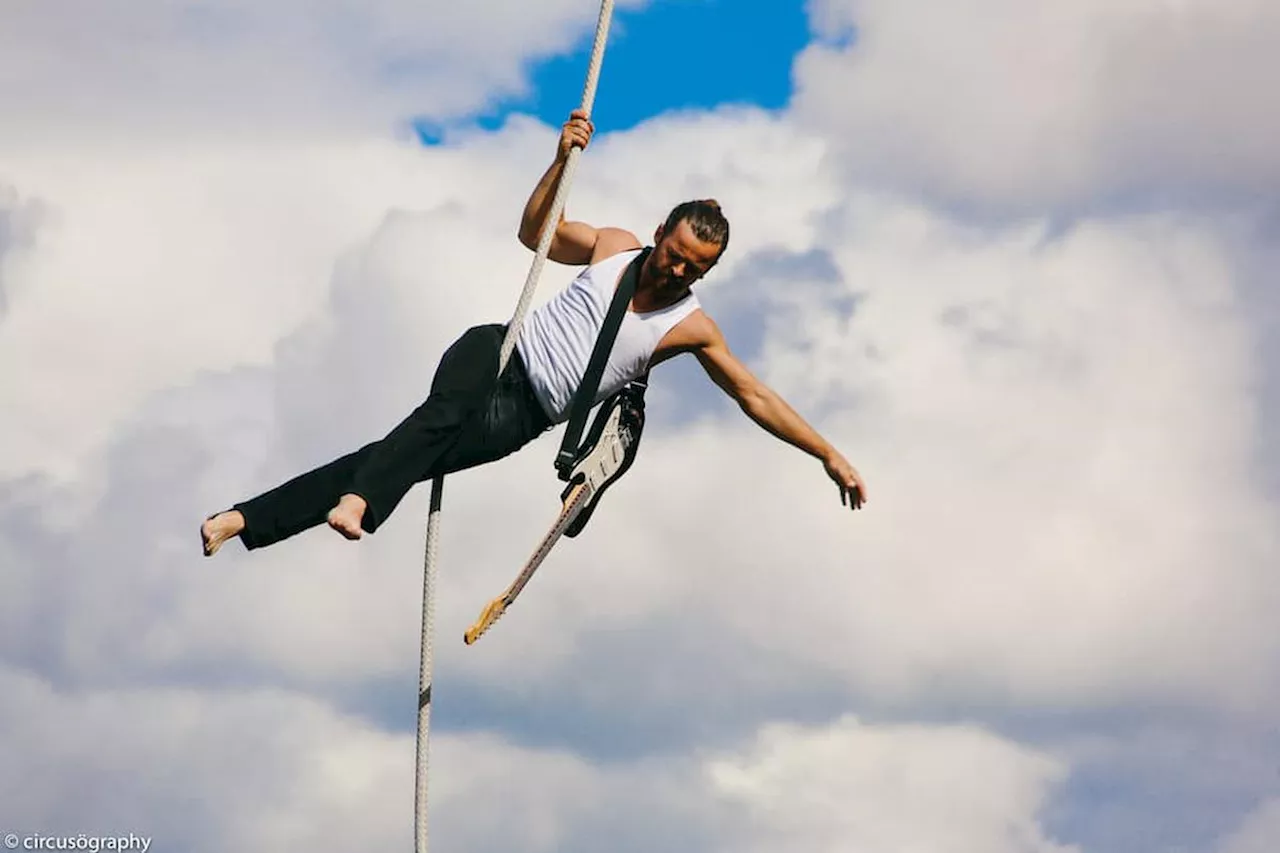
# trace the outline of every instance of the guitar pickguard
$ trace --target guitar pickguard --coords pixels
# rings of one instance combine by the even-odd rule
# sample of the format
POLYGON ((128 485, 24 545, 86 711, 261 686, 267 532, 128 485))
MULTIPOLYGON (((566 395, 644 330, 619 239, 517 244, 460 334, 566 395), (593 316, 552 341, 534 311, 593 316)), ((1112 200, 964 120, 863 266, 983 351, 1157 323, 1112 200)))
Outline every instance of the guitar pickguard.
MULTIPOLYGON (((576 537, 586 525, 604 492, 627 471, 635 458, 644 422, 643 386, 637 387, 628 386, 604 404, 605 408, 598 414, 584 445, 584 452, 570 474, 569 484, 584 482, 589 488, 586 504, 564 534, 568 538, 576 537)), ((562 499, 569 493, 567 488, 561 495, 562 499)))

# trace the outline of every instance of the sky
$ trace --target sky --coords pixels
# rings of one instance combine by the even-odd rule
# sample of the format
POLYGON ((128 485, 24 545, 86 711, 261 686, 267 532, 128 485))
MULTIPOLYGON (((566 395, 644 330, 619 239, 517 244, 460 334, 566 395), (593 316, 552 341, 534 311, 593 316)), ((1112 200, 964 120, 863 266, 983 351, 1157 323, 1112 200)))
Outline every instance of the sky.
MULTIPOLYGON (((790 69, 793 58, 812 38, 803 4, 757 2, 744 14, 744 5, 723 0, 656 0, 637 10, 619 9, 610 16, 610 35, 591 116, 598 133, 605 134, 629 130, 664 113, 686 110, 711 110, 724 105, 744 105, 772 111, 784 109, 791 93, 790 69), (688 57, 672 51, 689 50, 688 57)), ((461 118, 467 125, 496 130, 511 113, 529 114, 554 127, 564 121, 567 113, 581 105, 595 28, 584 32, 569 52, 529 64, 527 89, 461 118)), ((416 126, 425 144, 437 144, 444 139, 447 126, 425 119, 416 126)))
MULTIPOLYGON (((598 130, 577 171, 566 214, 648 235, 677 201, 714 195, 733 224, 731 251, 697 291, 740 358, 846 455, 867 480, 871 501, 857 514, 844 508, 820 464, 754 426, 689 358, 655 370, 642 454, 577 539, 561 541, 504 620, 471 648, 461 633, 517 571, 558 511, 554 431, 509 458, 445 481, 430 762, 431 845, 437 849, 557 851, 683 849, 756 853, 1270 853, 1280 832, 1280 631, 1280 457, 1267 437, 1280 428, 1280 153, 1280 10, 1261 1, 811 0, 807 3, 619 1, 593 116, 598 130)), ((587 2, 217 0, 17 0, 0 18, 0 602, 0 834, 149 836, 156 851, 408 849, 412 843, 415 721, 427 484, 415 489, 378 533, 353 544, 322 527, 254 553, 233 542, 207 560, 195 540, 203 517, 383 435, 423 399, 441 353, 467 326, 509 319, 533 257, 515 238, 523 203, 554 153, 559 125, 579 102, 598 6, 587 2)), ((548 264, 535 300, 566 286, 577 270, 548 264)))

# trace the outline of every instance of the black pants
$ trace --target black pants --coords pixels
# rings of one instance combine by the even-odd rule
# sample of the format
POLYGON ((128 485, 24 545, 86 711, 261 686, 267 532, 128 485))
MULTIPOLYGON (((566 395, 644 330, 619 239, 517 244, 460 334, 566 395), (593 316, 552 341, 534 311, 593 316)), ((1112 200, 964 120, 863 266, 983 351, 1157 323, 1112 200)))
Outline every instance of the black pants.
POLYGON ((384 438, 290 480, 250 500, 232 505, 244 515, 246 526, 239 536, 247 549, 264 547, 325 522, 328 512, 344 494, 358 494, 368 503, 361 527, 372 534, 386 520, 413 484, 493 461, 514 453, 552 425, 533 393, 519 352, 514 350, 501 377, 496 376, 505 326, 497 323, 470 328, 446 350, 436 370, 428 398, 384 438))

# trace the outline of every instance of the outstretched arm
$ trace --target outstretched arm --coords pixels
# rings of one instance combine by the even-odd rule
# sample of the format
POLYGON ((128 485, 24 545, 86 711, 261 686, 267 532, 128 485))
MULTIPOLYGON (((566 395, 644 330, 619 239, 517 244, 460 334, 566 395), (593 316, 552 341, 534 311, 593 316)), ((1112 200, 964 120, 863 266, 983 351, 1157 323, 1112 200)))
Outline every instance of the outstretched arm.
POLYGON ((746 415, 771 434, 822 461, 828 474, 840 489, 842 503, 847 499, 851 508, 858 509, 867 499, 866 487, 858 473, 840 453, 796 412, 784 399, 757 378, 730 350, 720 330, 710 318, 700 312, 696 316, 698 344, 690 347, 711 379, 737 403, 746 415))
MULTIPOLYGON (((520 242, 532 251, 536 251, 553 201, 563 175, 570 151, 575 147, 585 149, 595 128, 582 110, 574 110, 569 120, 564 124, 555 158, 530 195, 523 213, 518 234, 520 242)), ((578 266, 596 263, 603 258, 641 245, 635 235, 618 228, 596 228, 586 223, 566 220, 562 207, 547 258, 558 263, 578 266)))

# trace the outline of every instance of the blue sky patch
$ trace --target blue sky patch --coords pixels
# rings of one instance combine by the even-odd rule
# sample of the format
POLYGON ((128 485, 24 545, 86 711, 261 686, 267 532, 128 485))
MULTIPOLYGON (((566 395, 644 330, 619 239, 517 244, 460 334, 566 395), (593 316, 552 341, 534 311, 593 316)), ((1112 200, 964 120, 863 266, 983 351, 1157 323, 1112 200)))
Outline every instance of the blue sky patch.
MULTIPOLYGON (((771 110, 785 107, 791 97, 791 68, 794 57, 811 40, 804 4, 757 0, 654 0, 645 10, 614 10, 592 117, 598 133, 625 130, 665 112, 692 109, 708 109, 727 104, 748 104, 771 110)), ((466 120, 486 130, 498 129, 512 113, 530 114, 557 127, 581 101, 595 27, 578 42, 574 51, 536 64, 530 69, 531 89, 528 97, 501 101, 490 109, 466 120)), ((414 123, 421 142, 432 146, 443 141, 444 129, 427 119, 414 123)))

